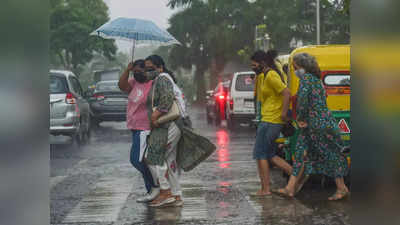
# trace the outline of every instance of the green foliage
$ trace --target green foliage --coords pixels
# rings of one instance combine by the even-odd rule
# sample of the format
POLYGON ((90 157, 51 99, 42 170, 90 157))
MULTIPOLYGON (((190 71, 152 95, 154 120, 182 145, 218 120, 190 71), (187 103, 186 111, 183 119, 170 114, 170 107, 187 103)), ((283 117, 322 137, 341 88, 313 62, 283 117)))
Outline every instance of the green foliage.
POLYGON ((108 8, 102 0, 50 0, 51 9, 50 14, 50 56, 52 65, 66 69, 72 70, 78 74, 80 65, 84 65, 92 60, 95 53, 100 54, 111 60, 115 57, 116 47, 113 40, 105 40, 99 37, 93 36, 89 36, 91 32, 109 20, 108 13, 108 8))
MULTIPOLYGON (((195 78, 199 96, 203 92, 205 71, 209 70, 211 74, 211 87, 215 86, 217 78, 228 62, 240 62, 248 65, 248 59, 255 49, 254 42, 256 25, 266 24, 266 31, 271 39, 271 46, 282 53, 288 53, 293 49, 290 45, 292 40, 300 40, 305 44, 316 44, 316 0, 260 0, 250 3, 246 0, 170 0, 168 4, 171 8, 179 7, 183 9, 171 17, 169 32, 179 40, 183 45, 174 47, 164 53, 168 55, 171 68, 190 68, 195 64, 197 69, 195 78)), ((322 43, 336 44, 349 43, 350 38, 349 15, 346 11, 350 0, 321 0, 321 39, 322 43)))

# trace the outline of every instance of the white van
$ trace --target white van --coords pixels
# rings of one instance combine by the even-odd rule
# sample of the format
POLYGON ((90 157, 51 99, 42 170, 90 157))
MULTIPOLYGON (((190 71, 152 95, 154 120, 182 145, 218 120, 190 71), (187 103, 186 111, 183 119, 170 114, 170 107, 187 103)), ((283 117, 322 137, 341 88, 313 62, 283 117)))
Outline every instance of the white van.
POLYGON ((226 111, 227 124, 229 129, 233 129, 243 123, 251 124, 253 119, 255 118, 254 95, 254 87, 255 79, 253 79, 255 73, 251 71, 246 72, 238 72, 233 75, 230 85, 226 111))

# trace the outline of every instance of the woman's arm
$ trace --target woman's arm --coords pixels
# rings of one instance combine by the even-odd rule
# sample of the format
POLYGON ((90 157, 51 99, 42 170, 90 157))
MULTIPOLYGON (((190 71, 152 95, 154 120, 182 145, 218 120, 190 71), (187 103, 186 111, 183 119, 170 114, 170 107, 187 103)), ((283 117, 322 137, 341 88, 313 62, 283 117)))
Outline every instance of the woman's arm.
POLYGON ((159 125, 154 122, 161 116, 169 111, 172 106, 175 96, 172 83, 171 82, 168 78, 164 77, 158 77, 160 78, 156 78, 155 84, 154 99, 158 104, 157 103, 156 109, 152 114, 151 118, 153 125, 157 127, 159 125))
POLYGON ((300 82, 299 89, 297 93, 297 104, 296 108, 297 120, 300 121, 305 122, 307 121, 306 117, 307 119, 309 108, 309 93, 311 89, 311 85, 309 80, 305 78, 306 79, 300 80, 300 82))
POLYGON ((129 93, 132 89, 128 81, 129 77, 129 73, 132 69, 133 68, 133 64, 131 63, 129 63, 128 67, 124 72, 120 78, 118 83, 119 89, 127 93, 129 93))

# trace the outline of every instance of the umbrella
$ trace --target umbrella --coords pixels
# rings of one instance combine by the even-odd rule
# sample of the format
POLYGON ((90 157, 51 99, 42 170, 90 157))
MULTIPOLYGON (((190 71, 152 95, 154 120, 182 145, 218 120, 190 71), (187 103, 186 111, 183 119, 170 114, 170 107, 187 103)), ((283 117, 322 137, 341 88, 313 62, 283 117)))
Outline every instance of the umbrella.
POLYGON ((147 20, 131 18, 118 18, 106 23, 91 33, 91 35, 96 35, 106 39, 115 39, 131 41, 133 42, 132 55, 132 59, 133 61, 134 54, 135 44, 144 44, 146 43, 163 45, 180 44, 173 36, 166 31, 160 28, 155 24, 151 21, 147 20))

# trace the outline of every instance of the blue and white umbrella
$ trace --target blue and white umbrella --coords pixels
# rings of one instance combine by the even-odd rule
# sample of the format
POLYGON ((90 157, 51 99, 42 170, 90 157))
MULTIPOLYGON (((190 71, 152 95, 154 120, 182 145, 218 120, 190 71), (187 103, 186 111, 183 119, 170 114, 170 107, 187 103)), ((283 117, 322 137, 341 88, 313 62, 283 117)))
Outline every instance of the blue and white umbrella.
POLYGON ((138 44, 150 43, 151 44, 162 45, 181 44, 173 36, 166 31, 160 28, 155 24, 151 21, 147 20, 131 18, 118 18, 108 22, 103 25, 91 33, 91 35, 96 35, 106 39, 115 39, 133 41, 132 58, 133 59, 135 45, 138 44))

